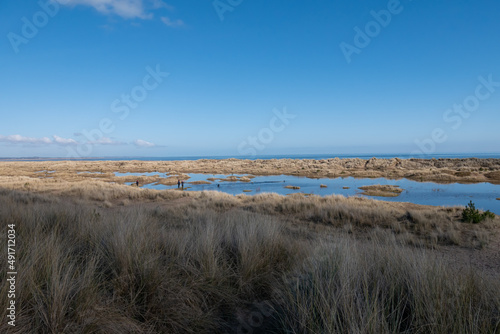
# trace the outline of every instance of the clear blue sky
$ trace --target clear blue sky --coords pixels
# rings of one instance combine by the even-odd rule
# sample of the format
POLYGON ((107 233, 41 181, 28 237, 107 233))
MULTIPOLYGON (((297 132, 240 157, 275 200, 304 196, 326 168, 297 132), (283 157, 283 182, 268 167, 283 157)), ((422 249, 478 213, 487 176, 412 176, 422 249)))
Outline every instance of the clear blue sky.
POLYGON ((56 0, 27 1, 5 0, 0 3, 0 116, 0 157, 36 156, 162 156, 315 153, 389 153, 500 152, 500 2, 492 0, 413 0, 327 1, 243 0, 197 1, 127 0, 56 0))

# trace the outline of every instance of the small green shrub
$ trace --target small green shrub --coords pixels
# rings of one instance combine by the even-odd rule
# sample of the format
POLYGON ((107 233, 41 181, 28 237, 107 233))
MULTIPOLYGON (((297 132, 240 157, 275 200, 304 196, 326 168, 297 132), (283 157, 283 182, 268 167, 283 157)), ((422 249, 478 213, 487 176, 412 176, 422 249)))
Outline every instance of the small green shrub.
POLYGON ((489 219, 493 219, 495 218, 495 214, 491 212, 488 209, 487 211, 483 213, 483 218, 484 216, 486 220, 486 218, 489 219))
POLYGON ((485 220, 486 219, 494 219, 496 215, 488 210, 482 213, 480 213, 475 207, 475 205, 471 200, 468 205, 465 208, 462 213, 462 221, 475 224, 479 223, 485 220))

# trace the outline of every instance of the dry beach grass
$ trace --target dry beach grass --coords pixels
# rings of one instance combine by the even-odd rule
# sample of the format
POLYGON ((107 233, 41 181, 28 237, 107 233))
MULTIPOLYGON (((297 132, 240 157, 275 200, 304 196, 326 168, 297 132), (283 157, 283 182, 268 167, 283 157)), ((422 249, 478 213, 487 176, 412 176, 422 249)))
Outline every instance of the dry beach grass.
POLYGON ((404 190, 398 187, 400 186, 388 185, 370 185, 372 186, 367 186, 359 187, 359 189, 364 190, 363 194, 368 196, 389 197, 396 197, 400 195, 403 191, 404 190))
MULTIPOLYGON (((314 178, 348 176, 372 178, 381 177, 394 179, 405 178, 417 181, 430 181, 442 183, 459 182, 467 183, 480 182, 500 183, 500 159, 409 159, 405 160, 399 159, 345 159, 334 158, 325 160, 291 159, 250 160, 230 159, 221 160, 205 159, 190 161, 15 161, 9 162, 3 160, 0 164, 0 175, 9 176, 28 176, 40 178, 55 177, 69 181, 96 179, 120 183, 136 181, 137 177, 131 176, 116 177, 113 172, 135 172, 140 173, 151 172, 168 173, 169 179, 153 176, 142 176, 138 178, 141 184, 157 182, 171 185, 176 184, 179 178, 186 180, 190 178, 185 173, 238 174, 263 175, 288 175, 305 176, 314 178)), ((251 181, 246 177, 240 181, 251 181)))
MULTIPOLYGON (((263 194, 234 196, 217 192, 158 191, 110 183, 107 178, 111 170, 102 169, 105 176, 93 180, 68 168, 74 162, 65 162, 65 169, 46 163, 49 171, 56 170, 52 178, 32 175, 33 165, 6 176, 8 168, 2 167, 0 198, 1 243, 6 244, 6 224, 16 224, 18 268, 17 327, 11 328, 1 321, 0 332, 12 333, 361 333, 500 333, 500 293, 499 216, 476 225, 460 221, 462 208, 446 208, 336 196, 315 196, 263 194)), ((0 305, 8 303, 6 284, 0 290, 0 305)), ((6 259, 2 256, 0 263, 2 275, 6 273, 6 259)), ((86 162, 73 164, 80 172, 86 162)), ((6 308, 1 308, 0 317, 6 318, 6 308)))

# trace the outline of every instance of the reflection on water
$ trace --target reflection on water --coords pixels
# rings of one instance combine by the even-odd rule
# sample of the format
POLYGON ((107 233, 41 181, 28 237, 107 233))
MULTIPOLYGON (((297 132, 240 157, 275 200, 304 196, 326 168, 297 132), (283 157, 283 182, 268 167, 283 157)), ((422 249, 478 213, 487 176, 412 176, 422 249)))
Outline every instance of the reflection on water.
MULTIPOLYGON (((430 182, 417 182, 406 179, 394 180, 383 178, 377 178, 373 179, 348 177, 331 179, 327 178, 313 179, 302 177, 282 175, 276 176, 257 176, 251 179, 251 182, 231 182, 216 180, 209 184, 197 185, 189 183, 196 181, 205 181, 210 178, 225 179, 230 175, 200 174, 186 174, 192 177, 185 182, 189 190, 198 191, 209 190, 225 192, 233 195, 242 194, 252 195, 267 192, 271 192, 284 195, 295 193, 302 193, 323 196, 334 194, 349 196, 360 196, 388 201, 407 202, 418 204, 441 206, 465 206, 471 199, 478 209, 489 210, 500 215, 500 201, 495 199, 500 197, 500 186, 488 183, 464 184, 453 183, 449 184, 441 184, 430 182), (376 197, 362 195, 359 186, 376 185, 396 185, 405 190, 397 197, 376 197), (285 188, 287 186, 301 187, 297 190, 285 188), (320 187, 323 183, 327 187, 320 187)), ((146 184, 142 188, 159 189, 176 189, 178 185, 170 186, 155 184, 146 184)), ((117 173, 117 176, 136 175, 156 175, 166 178, 166 174, 155 173, 117 173)), ((242 174, 233 174, 238 177, 247 176, 242 174)))

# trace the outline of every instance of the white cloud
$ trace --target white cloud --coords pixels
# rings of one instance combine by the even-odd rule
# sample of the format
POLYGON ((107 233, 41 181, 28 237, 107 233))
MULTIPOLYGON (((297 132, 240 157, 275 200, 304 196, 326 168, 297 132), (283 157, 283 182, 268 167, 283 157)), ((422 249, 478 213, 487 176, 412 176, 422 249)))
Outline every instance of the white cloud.
POLYGON ((37 138, 27 137, 19 135, 12 135, 6 136, 0 135, 0 142, 14 143, 27 144, 49 144, 53 142, 48 138, 46 137, 41 138, 37 138))
POLYGON ((166 17, 161 17, 162 22, 166 25, 173 28, 183 27, 185 25, 183 21, 179 19, 175 20, 171 20, 170 18, 166 17))
POLYGON ((53 135, 54 141, 54 143, 62 145, 76 145, 79 143, 73 139, 69 139, 60 137, 56 135, 53 135))
POLYGON ((153 18, 153 13, 150 11, 164 8, 168 10, 173 10, 173 7, 160 0, 54 0, 63 5, 67 5, 71 6, 82 5, 91 6, 101 13, 106 14, 115 14, 124 18, 129 19, 137 18, 144 19, 149 19, 153 18))
POLYGON ((124 18, 142 18, 144 19, 152 17, 146 14, 144 8, 142 0, 57 0, 60 4, 65 5, 73 6, 80 5, 85 5, 90 6, 94 8, 98 11, 104 14, 115 14, 120 16, 124 18))
POLYGON ((84 141, 80 142, 74 139, 70 138, 64 138, 57 135, 52 135, 53 139, 46 137, 39 138, 29 137, 18 135, 7 135, 9 136, 0 135, 0 143, 15 144, 47 145, 55 145, 64 146, 85 144, 96 145, 134 145, 137 147, 145 148, 158 147, 162 147, 153 143, 140 139, 136 140, 133 142, 129 143, 115 140, 108 137, 102 137, 95 141, 84 141))
POLYGON ((152 147, 156 146, 156 145, 150 142, 145 141, 140 139, 139 139, 135 141, 134 144, 139 147, 152 147))
POLYGON ((151 4, 154 9, 164 8, 168 10, 173 11, 175 8, 172 6, 166 3, 161 0, 151 0, 151 4))
POLYGON ((88 142, 89 144, 98 145, 118 145, 123 144, 122 142, 113 140, 113 139, 106 137, 101 137, 100 139, 96 141, 92 141, 88 142))

